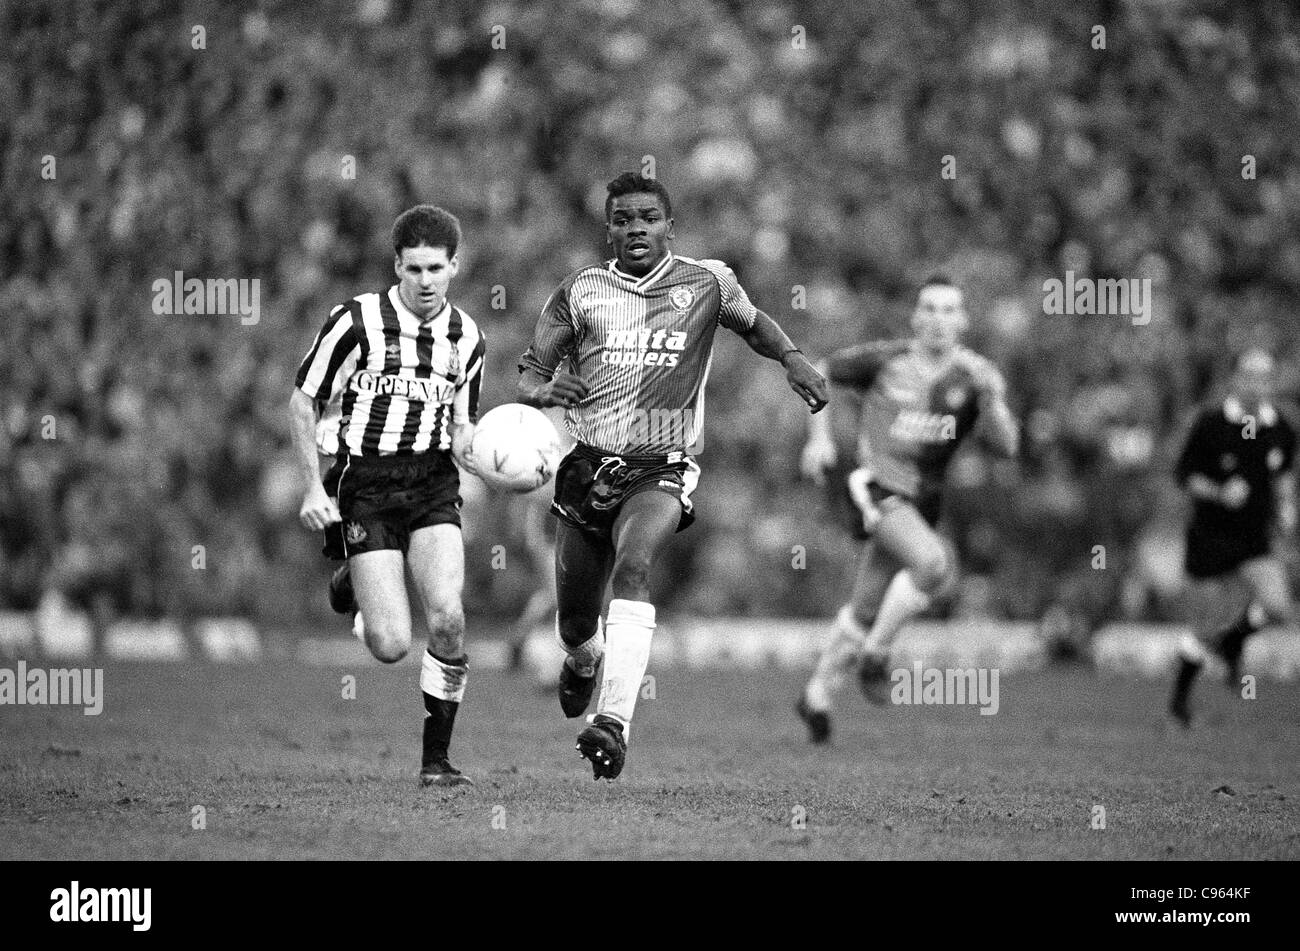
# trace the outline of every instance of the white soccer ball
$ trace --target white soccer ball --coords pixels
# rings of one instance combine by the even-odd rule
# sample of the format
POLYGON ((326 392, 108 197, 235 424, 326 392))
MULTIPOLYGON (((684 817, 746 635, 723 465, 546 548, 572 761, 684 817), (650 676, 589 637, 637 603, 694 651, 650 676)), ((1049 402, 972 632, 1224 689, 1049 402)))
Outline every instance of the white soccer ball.
POLYGON ((555 428, 545 414, 538 409, 519 403, 511 403, 494 408, 484 415, 477 425, 470 447, 470 452, 478 466, 481 477, 492 487, 518 493, 533 491, 548 482, 554 474, 562 455, 562 443, 555 428))

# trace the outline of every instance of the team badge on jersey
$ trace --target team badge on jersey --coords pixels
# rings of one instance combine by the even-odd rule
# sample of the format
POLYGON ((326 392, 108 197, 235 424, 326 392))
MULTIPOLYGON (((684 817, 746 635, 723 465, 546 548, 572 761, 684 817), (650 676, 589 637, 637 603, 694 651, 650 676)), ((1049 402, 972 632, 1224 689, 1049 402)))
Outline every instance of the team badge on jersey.
POLYGON ((368 534, 365 528, 360 522, 352 521, 346 526, 345 535, 346 541, 350 544, 355 545, 364 541, 368 534))
POLYGON ((669 301, 673 308, 679 311, 685 311, 691 306, 695 299, 694 291, 689 286, 679 285, 672 290, 669 295, 669 301))
POLYGON ((395 342, 387 345, 385 351, 390 357, 396 357, 400 352, 400 345, 395 342))

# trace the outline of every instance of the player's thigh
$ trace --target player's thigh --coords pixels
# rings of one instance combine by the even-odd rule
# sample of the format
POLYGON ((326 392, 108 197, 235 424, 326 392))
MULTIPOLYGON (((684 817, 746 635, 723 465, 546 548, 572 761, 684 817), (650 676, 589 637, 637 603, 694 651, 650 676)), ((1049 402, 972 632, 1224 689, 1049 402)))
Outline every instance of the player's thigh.
POLYGON ((352 555, 348 560, 353 585, 358 605, 365 620, 368 641, 373 647, 376 639, 383 642, 381 646, 395 650, 409 648, 411 627, 410 609, 406 593, 403 554, 396 549, 381 549, 352 555))
POLYGON ((893 499, 883 510, 875 532, 877 547, 912 572, 914 581, 923 590, 932 591, 942 587, 951 577, 954 567, 951 553, 938 532, 928 524, 916 508, 909 502, 893 499))
POLYGON ((614 550, 614 583, 644 588, 648 583, 650 569, 660 550, 676 532, 682 516, 682 504, 675 495, 652 490, 634 493, 624 502, 613 526, 614 550))
POLYGON ((1246 561, 1239 568, 1240 576, 1250 588, 1256 601, 1260 604, 1274 621, 1289 622, 1293 619, 1294 611, 1289 584, 1284 565, 1275 557, 1261 557, 1246 561))
POLYGON ((420 601, 431 621, 438 614, 460 614, 465 575, 464 543, 460 526, 453 524, 445 523, 419 528, 411 533, 406 559, 407 568, 420 601))
POLYGON ((613 548, 610 541, 594 533, 582 530, 557 518, 555 546, 555 577, 557 610, 562 624, 570 618, 583 620, 593 626, 603 611, 605 589, 613 563, 613 548))

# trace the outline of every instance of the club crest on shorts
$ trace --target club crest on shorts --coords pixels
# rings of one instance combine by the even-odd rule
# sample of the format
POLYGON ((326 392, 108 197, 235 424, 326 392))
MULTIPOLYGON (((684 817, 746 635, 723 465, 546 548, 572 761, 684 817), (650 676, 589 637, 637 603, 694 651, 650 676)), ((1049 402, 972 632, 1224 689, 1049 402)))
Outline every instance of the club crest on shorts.
POLYGON ((695 295, 692 289, 687 286, 678 286, 673 288, 669 295, 669 301, 673 308, 679 311, 684 311, 691 306, 695 299, 695 295))
POLYGON ((345 537, 347 542, 354 545, 360 543, 366 539, 367 535, 367 531, 360 522, 352 521, 347 524, 345 531, 345 537))

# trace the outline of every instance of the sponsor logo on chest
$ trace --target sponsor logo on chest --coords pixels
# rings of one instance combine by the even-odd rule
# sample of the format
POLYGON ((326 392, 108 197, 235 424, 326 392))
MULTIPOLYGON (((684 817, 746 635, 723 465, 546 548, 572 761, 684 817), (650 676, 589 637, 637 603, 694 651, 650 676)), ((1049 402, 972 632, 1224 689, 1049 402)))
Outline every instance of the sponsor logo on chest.
POLYGON ((449 381, 429 378, 419 379, 379 373, 363 370, 354 374, 349 384, 352 390, 360 394, 370 396, 390 395, 402 397, 415 402, 426 402, 447 403, 454 397, 454 384, 449 381))
POLYGON ((687 331, 647 330, 612 330, 607 333, 601 358, 602 363, 620 366, 632 365, 674 367, 678 365, 681 353, 686 347, 688 336, 687 331))
POLYGON ((911 409, 903 409, 898 412, 890 428, 890 436, 903 441, 923 443, 938 443, 954 440, 956 436, 956 419, 952 414, 943 415, 911 409))

